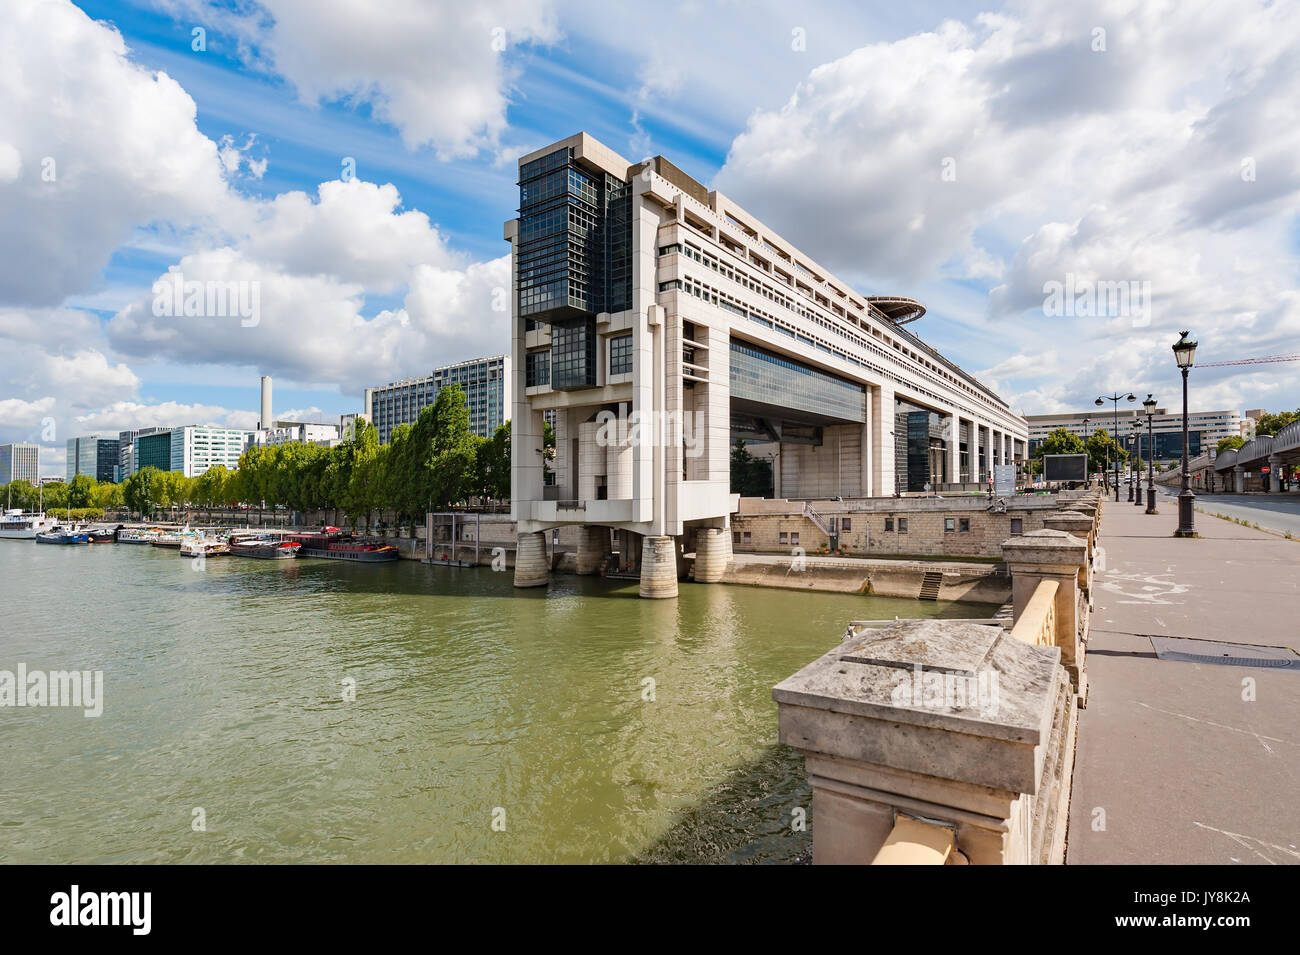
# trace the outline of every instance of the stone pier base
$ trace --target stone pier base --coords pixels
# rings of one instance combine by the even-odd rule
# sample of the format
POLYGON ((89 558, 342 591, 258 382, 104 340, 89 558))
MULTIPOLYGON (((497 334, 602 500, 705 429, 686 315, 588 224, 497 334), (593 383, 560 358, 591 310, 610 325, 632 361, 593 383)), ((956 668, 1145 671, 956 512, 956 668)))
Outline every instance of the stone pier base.
POLYGON ((603 526, 591 526, 585 525, 578 528, 577 573, 581 575, 590 575, 598 573, 603 562, 610 551, 610 529, 603 526))
POLYGON ((678 584, 675 539, 667 536, 647 536, 643 538, 642 549, 640 583, 640 596, 648 598, 674 598, 678 596, 678 584))
POLYGON ((731 540, 728 530, 719 528, 700 528, 696 533, 696 555, 694 567, 694 578, 696 582, 717 582, 721 580, 732 557, 731 540))
POLYGON ((518 533, 514 573, 514 586, 520 588, 546 586, 549 582, 550 571, 544 532, 518 533))

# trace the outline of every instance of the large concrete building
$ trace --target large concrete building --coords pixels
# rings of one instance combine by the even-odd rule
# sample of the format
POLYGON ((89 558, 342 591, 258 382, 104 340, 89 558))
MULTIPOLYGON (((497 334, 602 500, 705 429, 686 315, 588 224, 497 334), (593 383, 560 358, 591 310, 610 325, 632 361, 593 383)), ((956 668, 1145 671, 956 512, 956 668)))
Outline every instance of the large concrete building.
POLYGON ((66 443, 65 478, 69 484, 76 475, 85 474, 97 481, 110 482, 116 480, 116 469, 119 463, 120 448, 119 439, 105 437, 98 434, 67 439, 66 443))
POLYGON ((0 484, 6 484, 18 480, 26 481, 34 486, 38 484, 40 479, 40 446, 36 444, 18 443, 0 444, 0 484))
MULTIPOLYGON (((1115 414, 1111 405, 1088 412, 1025 416, 1029 429, 1029 446, 1031 454, 1044 439, 1054 431, 1062 429, 1085 439, 1100 429, 1110 433, 1116 431, 1115 414)), ((1236 409, 1204 412, 1189 412, 1189 455, 1194 456, 1216 447, 1220 439, 1242 436, 1242 413, 1236 409)), ((1172 409, 1158 406, 1151 422, 1157 460, 1170 460, 1180 457, 1182 452, 1182 408, 1172 409)), ((1149 458, 1146 417, 1139 399, 1128 407, 1120 406, 1117 433, 1120 440, 1126 442, 1138 424, 1141 428, 1140 457, 1149 458)))
POLYGON ((775 445, 777 495, 792 498, 866 497, 986 481, 993 467, 1027 455, 1026 423, 995 394, 902 326, 925 314, 910 298, 861 296, 731 201, 693 180, 662 157, 634 165, 585 134, 578 134, 519 160, 520 216, 504 224, 513 264, 513 507, 520 533, 515 582, 522 586, 546 582, 541 532, 566 524, 581 524, 579 565, 591 572, 615 529, 625 564, 639 561, 643 595, 676 594, 675 560, 685 546, 696 550, 696 579, 708 579, 731 540, 725 529, 738 501, 730 491, 730 450, 736 437, 775 445), (555 488, 545 488, 542 421, 548 412, 556 419, 555 488))
POLYGON ((433 404, 439 391, 446 385, 458 384, 465 393, 470 416, 471 432, 483 437, 490 437, 500 425, 509 419, 511 406, 511 357, 505 355, 465 361, 437 368, 428 376, 406 379, 368 390, 366 412, 376 427, 380 443, 388 443, 393 430, 403 424, 414 424, 423 408, 433 404))

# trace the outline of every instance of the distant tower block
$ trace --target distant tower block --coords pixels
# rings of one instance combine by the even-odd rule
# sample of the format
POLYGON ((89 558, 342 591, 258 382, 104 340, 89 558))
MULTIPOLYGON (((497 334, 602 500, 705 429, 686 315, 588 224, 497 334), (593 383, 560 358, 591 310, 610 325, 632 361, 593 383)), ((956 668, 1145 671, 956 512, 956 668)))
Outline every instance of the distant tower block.
POLYGON ((270 376, 261 376, 261 403, 259 429, 268 429, 272 427, 272 380, 270 376))

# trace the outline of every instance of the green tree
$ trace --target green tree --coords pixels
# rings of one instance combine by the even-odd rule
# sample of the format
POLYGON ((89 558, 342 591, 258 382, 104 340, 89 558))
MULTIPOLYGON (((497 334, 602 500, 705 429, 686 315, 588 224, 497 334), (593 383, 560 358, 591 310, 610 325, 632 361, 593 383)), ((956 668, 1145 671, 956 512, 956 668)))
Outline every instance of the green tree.
POLYGON ((18 508, 28 511, 36 511, 41 505, 40 500, 41 494, 36 486, 24 480, 14 480, 4 487, 4 498, 7 507, 18 508))
POLYGON ((1115 442, 1105 429, 1099 428, 1088 440, 1086 444, 1086 450, 1088 454, 1091 472, 1105 471, 1109 468, 1113 469, 1116 461, 1123 463, 1128 457, 1127 451, 1115 442))
POLYGON ((1295 411, 1283 411, 1276 413, 1266 413, 1256 422, 1256 436, 1269 436, 1276 435, 1280 430, 1296 420, 1300 420, 1300 408, 1295 411))
POLYGON ((97 482, 87 474, 76 474, 68 486, 67 503, 73 508, 84 508, 94 506, 94 489, 97 482))
POLYGON ((1043 469, 1042 457, 1046 454, 1077 454, 1086 453, 1088 449, 1082 438, 1064 428, 1055 430, 1042 440, 1031 456, 1030 471, 1035 474, 1041 474, 1043 469))
POLYGON ((62 510, 68 507, 68 495, 69 489, 68 485, 62 482, 51 482, 41 486, 40 492, 43 496, 44 507, 48 511, 62 510))
POLYGON ((132 474, 123 484, 124 503, 131 511, 140 513, 144 516, 150 516, 160 507, 161 479, 162 472, 154 466, 146 466, 132 474))
POLYGON ((429 473, 429 502, 434 509, 445 509, 458 502, 465 496, 475 463, 475 450, 474 437, 470 429, 468 407, 464 393, 458 385, 449 385, 440 390, 432 408, 433 441, 430 452, 423 462, 429 473))
POLYGON ((498 427, 490 439, 481 439, 477 441, 474 492, 486 498, 504 500, 510 497, 511 467, 511 423, 508 421, 498 427))
POLYGON ((110 482, 99 482, 94 489, 94 506, 103 509, 117 509, 125 506, 122 484, 110 482))
POLYGON ((1219 440, 1217 444, 1216 453, 1221 454, 1229 450, 1234 450, 1244 446, 1245 440, 1239 436, 1231 436, 1219 440))
POLYGON ((770 462, 753 456, 747 449, 745 440, 738 440, 732 448, 730 466, 731 493, 737 493, 749 497, 765 497, 773 493, 772 466, 770 462))

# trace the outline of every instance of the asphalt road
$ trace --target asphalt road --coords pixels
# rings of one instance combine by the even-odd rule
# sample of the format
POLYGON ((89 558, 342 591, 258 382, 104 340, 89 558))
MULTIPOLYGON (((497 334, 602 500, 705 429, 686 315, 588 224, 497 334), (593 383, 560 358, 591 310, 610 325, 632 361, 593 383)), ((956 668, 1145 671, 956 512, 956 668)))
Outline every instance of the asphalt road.
MULTIPOLYGON (((1222 513, 1279 533, 1290 533, 1293 537, 1300 538, 1300 494, 1289 492, 1284 494, 1268 495, 1197 494, 1196 506, 1202 513, 1197 513, 1197 520, 1212 519, 1215 513, 1222 513)), ((1158 505, 1162 510, 1165 505, 1165 499, 1161 494, 1162 489, 1158 489, 1158 505)), ((1176 508, 1176 491, 1169 495, 1168 505, 1176 508)))

